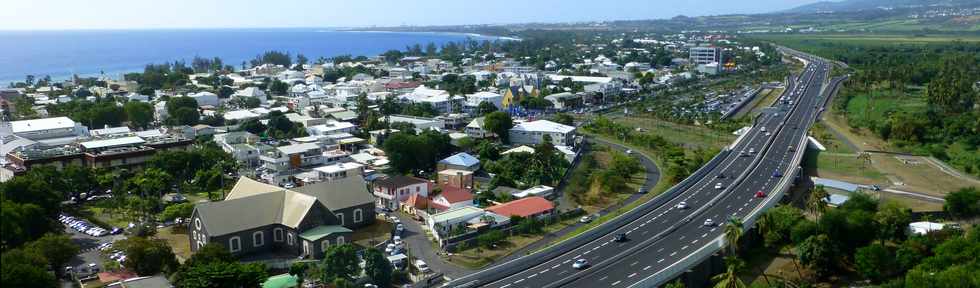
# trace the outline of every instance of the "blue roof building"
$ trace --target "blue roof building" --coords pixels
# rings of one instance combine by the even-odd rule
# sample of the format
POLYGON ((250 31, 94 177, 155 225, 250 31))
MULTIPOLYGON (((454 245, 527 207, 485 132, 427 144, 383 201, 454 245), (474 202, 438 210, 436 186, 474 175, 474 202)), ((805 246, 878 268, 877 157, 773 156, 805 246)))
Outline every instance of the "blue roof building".
POLYGON ((438 162, 437 165, 438 170, 454 169, 472 171, 476 171, 480 169, 480 160, 477 158, 465 152, 462 152, 446 158, 438 162))

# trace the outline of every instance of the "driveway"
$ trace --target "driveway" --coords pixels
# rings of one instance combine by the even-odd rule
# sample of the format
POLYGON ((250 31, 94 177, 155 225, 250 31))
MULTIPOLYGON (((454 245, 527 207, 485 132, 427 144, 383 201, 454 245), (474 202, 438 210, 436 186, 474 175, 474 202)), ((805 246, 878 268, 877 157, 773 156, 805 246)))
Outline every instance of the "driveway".
POLYGON ((426 237, 424 230, 422 228, 423 223, 419 222, 400 212, 389 212, 398 217, 405 228, 401 236, 408 250, 408 254, 424 261, 429 265, 431 269, 437 273, 442 273, 447 277, 454 279, 467 274, 472 271, 443 260, 439 253, 445 253, 426 237))

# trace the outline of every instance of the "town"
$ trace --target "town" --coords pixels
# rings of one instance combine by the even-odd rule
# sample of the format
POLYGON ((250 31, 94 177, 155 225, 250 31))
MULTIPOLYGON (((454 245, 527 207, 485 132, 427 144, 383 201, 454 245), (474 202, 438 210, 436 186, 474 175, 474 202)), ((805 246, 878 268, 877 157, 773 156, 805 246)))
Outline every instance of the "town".
MULTIPOLYGON (((912 76, 897 84, 873 74, 855 69, 881 69, 865 58, 824 57, 842 44, 816 45, 793 37, 826 30, 790 28, 768 31, 644 31, 592 25, 583 29, 515 29, 495 40, 419 44, 374 55, 345 55, 314 59, 288 51, 266 51, 249 60, 231 64, 218 57, 194 57, 191 62, 148 63, 142 72, 57 79, 32 74, 0 90, 0 190, 3 194, 3 264, 27 271, 20 285, 86 287, 509 287, 514 285, 593 287, 627 284, 679 287, 740 282, 738 273, 758 287, 800 287, 818 282, 879 284, 945 253, 932 248, 977 236, 969 221, 945 221, 976 216, 976 183, 968 152, 970 109, 955 112, 952 104, 929 103, 931 111, 945 111, 960 133, 950 146, 914 146, 912 152, 879 152, 862 129, 894 138, 933 130, 903 125, 915 122, 909 114, 863 110, 863 115, 882 114, 888 121, 862 128, 851 114, 844 125, 821 112, 853 113, 856 90, 911 85, 914 94, 949 76, 979 91, 974 67, 947 68, 929 83, 912 76), (685 265, 685 254, 708 257, 663 279, 632 277, 666 260, 685 265), (910 257, 887 276, 870 268, 888 253, 910 257), (931 179, 906 176, 922 161, 945 161, 931 179), (715 203, 729 191, 758 182, 744 196, 715 203), (719 249, 675 254, 696 244, 719 249), (828 278, 832 270, 845 271, 851 279, 828 278), (599 254, 604 248, 632 254, 599 254), (635 261, 643 253, 660 256, 635 261)), ((910 19, 975 15, 976 8, 932 8, 905 16, 910 19)), ((927 138, 907 136, 902 145, 927 138)), ((950 50, 976 51, 958 46, 950 50)))

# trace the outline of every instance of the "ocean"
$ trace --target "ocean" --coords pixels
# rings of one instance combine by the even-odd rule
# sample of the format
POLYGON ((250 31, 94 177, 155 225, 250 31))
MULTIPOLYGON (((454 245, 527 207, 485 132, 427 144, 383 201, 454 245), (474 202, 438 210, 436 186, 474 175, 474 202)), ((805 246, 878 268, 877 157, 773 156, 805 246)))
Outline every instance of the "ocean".
POLYGON ((34 75, 38 78, 48 75, 57 80, 70 78, 74 73, 83 76, 97 76, 103 73, 114 78, 120 78, 123 73, 142 71, 146 64, 184 60, 188 65, 195 56, 209 58, 220 57, 225 64, 240 68, 242 61, 247 61, 264 52, 272 50, 305 55, 311 62, 320 57, 331 57, 345 54, 371 56, 378 55, 390 49, 404 50, 407 46, 418 44, 460 42, 470 38, 478 41, 498 39, 494 37, 457 33, 342 31, 308 28, 278 29, 194 29, 172 30, 88 30, 66 31, 0 31, 0 86, 6 87, 9 82, 24 81, 26 75, 34 75))

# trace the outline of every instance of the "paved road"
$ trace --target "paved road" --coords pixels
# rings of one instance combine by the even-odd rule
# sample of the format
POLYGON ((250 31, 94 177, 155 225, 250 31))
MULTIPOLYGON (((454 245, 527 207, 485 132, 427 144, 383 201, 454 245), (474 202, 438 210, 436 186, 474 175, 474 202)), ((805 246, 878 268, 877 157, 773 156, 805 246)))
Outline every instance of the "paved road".
POLYGON ((701 227, 701 223, 709 217, 720 223, 731 214, 739 215, 751 211, 750 203, 762 201, 751 196, 758 189, 770 190, 780 180, 772 175, 777 168, 785 174, 791 169, 789 161, 805 130, 805 121, 813 118, 813 100, 817 98, 826 68, 810 68, 801 78, 818 85, 803 85, 788 92, 788 97, 804 109, 793 110, 792 105, 782 104, 761 116, 756 125, 743 140, 735 144, 730 154, 714 169, 685 191, 659 207, 633 221, 570 251, 542 262, 521 272, 508 275, 490 275, 502 277, 493 280, 483 279, 462 279, 450 284, 454 286, 519 287, 597 287, 628 286, 661 271, 708 242, 700 239, 713 239, 722 231, 717 227, 701 227), (572 269, 571 263, 578 259, 587 259, 594 267, 584 270, 572 269), (631 240, 621 243, 612 241, 612 235, 626 233, 631 240), (742 156, 737 152, 753 150, 760 153, 742 156), (675 208, 679 202, 687 203, 688 209, 675 208), (771 137, 761 128, 772 132, 780 132, 771 137), (771 155, 766 154, 768 147, 773 147, 771 155), (779 127, 787 127, 785 131, 778 131, 779 127), (723 189, 715 188, 717 182, 723 189), (790 124, 782 126, 783 120, 790 124), (723 173, 725 178, 716 178, 723 173))

